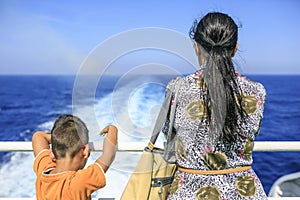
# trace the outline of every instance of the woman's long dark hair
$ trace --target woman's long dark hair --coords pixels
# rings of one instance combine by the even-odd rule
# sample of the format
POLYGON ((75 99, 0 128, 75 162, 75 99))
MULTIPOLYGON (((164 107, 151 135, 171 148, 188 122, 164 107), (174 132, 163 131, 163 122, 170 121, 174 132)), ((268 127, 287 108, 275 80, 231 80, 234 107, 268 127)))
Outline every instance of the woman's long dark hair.
MULTIPOLYGON (((225 14, 216 12, 206 14, 198 23, 196 21, 190 31, 190 37, 196 41, 208 54, 209 60, 210 58, 212 62, 206 63, 212 66, 207 66, 219 71, 220 77, 220 81, 223 85, 225 101, 224 124, 222 127, 219 135, 221 139, 224 139, 231 143, 235 141, 239 135, 243 135, 241 129, 239 121, 241 120, 245 120, 247 114, 245 112, 242 106, 242 101, 241 90, 237 82, 237 78, 232 59, 232 52, 235 51, 238 37, 238 27, 235 23, 232 18, 225 14)), ((209 123, 212 119, 212 106, 211 91, 207 90, 207 98, 205 102, 209 123)), ((213 82, 215 77, 210 76, 208 81, 213 82)), ((207 81, 203 80, 201 84, 205 85, 207 81)))

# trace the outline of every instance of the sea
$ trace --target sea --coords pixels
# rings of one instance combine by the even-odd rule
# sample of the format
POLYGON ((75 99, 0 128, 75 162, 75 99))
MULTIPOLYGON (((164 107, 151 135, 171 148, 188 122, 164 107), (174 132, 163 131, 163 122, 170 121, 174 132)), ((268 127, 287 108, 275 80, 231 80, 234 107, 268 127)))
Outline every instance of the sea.
MULTIPOLYGON (((1 75, 0 80, 0 141, 30 141, 34 131, 50 131, 55 120, 59 115, 69 113, 77 115, 85 121, 90 131, 90 142, 98 142, 104 139, 98 134, 102 128, 110 123, 119 126, 119 143, 126 142, 140 142, 146 145, 149 139, 154 122, 163 101, 166 83, 172 79, 173 75, 160 76, 150 75, 138 75, 127 80, 122 80, 118 77, 108 75, 99 79, 95 87, 78 87, 78 77, 74 75, 1 75)), ((300 141, 300 75, 248 75, 250 79, 260 82, 266 87, 267 95, 264 116, 261 127, 260 134, 255 141, 300 141)), ((34 156, 32 152, 0 152, 0 197, 35 197, 35 176, 32 168, 34 156)), ((275 180, 286 174, 300 171, 300 152, 254 152, 253 157, 254 161, 253 167, 260 179, 267 194, 275 180)), ((140 157, 140 152, 118 152, 115 161, 107 173, 107 186, 93 194, 93 197, 107 197, 119 199, 131 173, 140 157)), ((101 152, 93 152, 89 159, 88 164, 93 162, 101 152)))

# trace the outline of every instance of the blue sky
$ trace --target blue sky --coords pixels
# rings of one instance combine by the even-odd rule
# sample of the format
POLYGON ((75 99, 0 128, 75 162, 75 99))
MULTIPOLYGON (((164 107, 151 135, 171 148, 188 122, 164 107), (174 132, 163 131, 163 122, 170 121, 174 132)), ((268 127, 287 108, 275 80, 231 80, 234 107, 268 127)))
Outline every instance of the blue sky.
MULTIPOLYGON (((300 1, 294 0, 251 0, 246 1, 222 0, 190 0, 184 1, 174 0, 160 1, 162 0, 140 1, 136 0, 128 1, 117 0, 113 1, 42 1, 0 0, 0 74, 76 74, 83 61, 95 47, 114 35, 133 29, 147 27, 159 27, 174 30, 187 35, 194 20, 211 11, 219 11, 227 13, 238 23, 243 25, 239 30, 239 48, 238 63, 243 72, 249 74, 300 74, 300 55, 299 51, 300 43, 300 1)), ((136 59, 142 59, 140 55, 130 57, 136 59)), ((127 69, 131 65, 127 63, 127 69)))

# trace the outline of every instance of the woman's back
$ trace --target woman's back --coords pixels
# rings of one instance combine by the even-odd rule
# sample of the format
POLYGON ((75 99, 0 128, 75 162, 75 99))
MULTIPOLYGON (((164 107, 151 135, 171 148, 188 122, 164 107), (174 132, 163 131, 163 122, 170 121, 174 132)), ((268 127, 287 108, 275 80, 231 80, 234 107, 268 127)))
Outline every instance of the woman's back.
MULTIPOLYGON (((209 134, 209 125, 208 116, 205 110, 204 100, 207 98, 207 88, 200 86, 203 72, 204 71, 200 70, 195 73, 188 76, 184 77, 179 87, 175 116, 174 127, 176 131, 176 142, 175 149, 177 162, 180 167, 186 169, 192 169, 204 171, 211 171, 237 168, 252 165, 252 159, 253 142, 255 137, 259 132, 260 124, 262 117, 266 93, 264 88, 260 83, 254 82, 237 73, 237 83, 241 89, 244 109, 247 114, 246 120, 240 120, 243 135, 240 135, 235 142, 229 142, 222 138, 214 143, 216 144, 211 146, 209 134)), ((242 199, 246 197, 258 196, 253 199, 267 199, 261 185, 253 170, 249 169, 241 172, 216 175, 197 174, 178 171, 171 188, 171 194, 168 199, 242 199), (210 198, 203 198, 206 196, 210 198)), ((174 81, 171 81, 166 88, 173 88, 174 81)))
POLYGON ((265 90, 263 86, 248 79, 236 73, 232 59, 238 49, 238 27, 231 17, 223 13, 213 12, 206 15, 191 28, 190 35, 193 40, 200 67, 196 73, 183 78, 179 83, 174 81, 168 85, 169 90, 175 88, 179 87, 176 105, 174 128, 176 132, 174 139, 175 143, 175 152, 176 160, 179 166, 172 184, 168 199, 200 199, 218 200, 259 199, 267 199, 266 195, 260 182, 255 173, 251 168, 254 137, 258 134, 263 113, 265 98, 265 90))

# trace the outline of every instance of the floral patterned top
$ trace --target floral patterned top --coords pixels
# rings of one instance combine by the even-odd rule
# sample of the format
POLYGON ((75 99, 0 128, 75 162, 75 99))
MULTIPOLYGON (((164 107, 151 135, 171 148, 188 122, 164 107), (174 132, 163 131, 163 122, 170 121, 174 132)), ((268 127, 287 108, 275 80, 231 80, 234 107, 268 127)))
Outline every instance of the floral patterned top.
MULTIPOLYGON (((249 120, 245 123, 241 124, 244 132, 245 138, 238 138, 234 144, 230 144, 225 141, 218 141, 215 146, 207 146, 209 126, 203 100, 206 94, 205 88, 201 90, 200 81, 202 72, 198 71, 195 73, 184 77, 179 87, 175 115, 174 128, 176 132, 176 140, 175 144, 176 154, 176 158, 178 165, 184 168, 203 170, 219 170, 239 167, 251 165, 253 161, 252 156, 254 138, 258 135, 263 114, 266 92, 262 84, 252 81, 238 73, 237 74, 238 83, 242 91, 243 107, 247 113, 249 120)), ((168 200, 180 199, 181 200, 189 199, 202 200, 222 200, 257 199, 267 199, 261 183, 253 170, 250 169, 245 171, 227 174, 217 175, 208 175, 194 174, 177 171, 169 192, 168 200)), ((175 81, 173 80, 168 84, 167 89, 174 88, 175 81)), ((164 130, 167 130, 168 124, 167 122, 164 130)))

